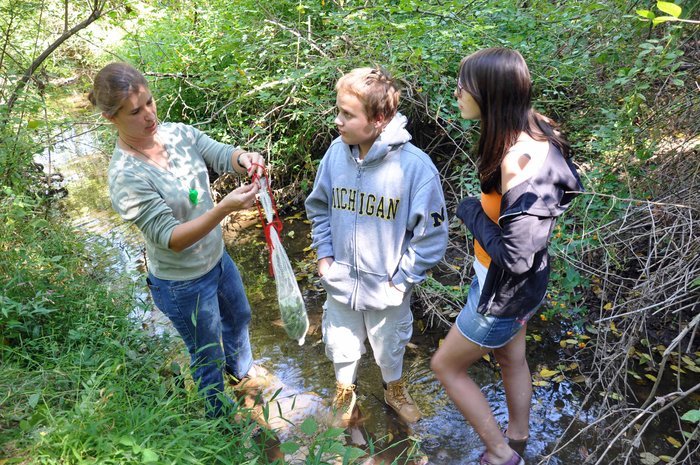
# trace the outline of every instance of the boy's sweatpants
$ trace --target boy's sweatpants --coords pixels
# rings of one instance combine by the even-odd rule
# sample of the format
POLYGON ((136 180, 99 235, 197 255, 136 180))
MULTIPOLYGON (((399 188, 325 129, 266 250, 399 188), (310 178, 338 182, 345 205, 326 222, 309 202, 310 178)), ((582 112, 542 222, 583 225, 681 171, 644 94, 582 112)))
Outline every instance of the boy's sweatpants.
POLYGON ((366 351, 365 340, 369 339, 376 363, 381 369, 383 380, 387 382, 398 380, 402 375, 403 358, 406 346, 412 335, 413 316, 410 309, 410 296, 406 297, 401 305, 378 311, 356 311, 328 296, 324 306, 322 329, 326 355, 335 364, 346 364, 358 361, 366 351))

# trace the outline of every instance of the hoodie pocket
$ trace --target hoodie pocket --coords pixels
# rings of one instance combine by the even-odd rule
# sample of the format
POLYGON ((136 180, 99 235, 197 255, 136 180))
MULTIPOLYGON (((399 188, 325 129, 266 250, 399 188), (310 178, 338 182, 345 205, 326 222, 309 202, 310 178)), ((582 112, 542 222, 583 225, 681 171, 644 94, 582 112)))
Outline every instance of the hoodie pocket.
POLYGON ((385 274, 377 274, 369 272, 360 271, 358 291, 357 294, 357 310, 362 311, 370 311, 385 310, 386 308, 400 305, 404 296, 396 296, 399 292, 393 289, 389 289, 389 277, 385 274))
POLYGON ((400 306, 403 302, 405 298, 408 291, 404 292, 391 285, 389 280, 386 281, 385 288, 387 296, 387 307, 396 307, 400 306))
POLYGON ((350 304, 353 287, 355 280, 353 276, 352 268, 346 264, 334 261, 321 278, 321 283, 327 294, 339 303, 345 305, 350 304))

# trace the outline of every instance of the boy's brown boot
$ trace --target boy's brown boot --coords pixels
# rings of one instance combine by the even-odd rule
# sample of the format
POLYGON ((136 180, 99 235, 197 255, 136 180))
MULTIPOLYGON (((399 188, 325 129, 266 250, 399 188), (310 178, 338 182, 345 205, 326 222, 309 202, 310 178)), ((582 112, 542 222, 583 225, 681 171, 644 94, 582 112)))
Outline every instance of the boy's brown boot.
POLYGON ((387 383, 387 387, 384 391, 384 397, 386 404, 390 406, 399 416, 403 420, 408 423, 413 423, 418 421, 422 416, 417 406, 406 388, 405 382, 403 378, 396 381, 387 383))
POLYGON ((340 426, 348 426, 352 416, 352 414, 356 404, 355 384, 346 385, 336 381, 336 393, 332 405, 334 419, 333 423, 340 426))

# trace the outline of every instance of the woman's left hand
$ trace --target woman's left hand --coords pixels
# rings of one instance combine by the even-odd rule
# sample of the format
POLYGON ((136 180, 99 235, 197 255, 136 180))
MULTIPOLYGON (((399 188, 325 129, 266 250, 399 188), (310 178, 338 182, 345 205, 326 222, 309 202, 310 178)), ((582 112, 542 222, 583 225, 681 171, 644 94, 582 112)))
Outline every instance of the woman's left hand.
POLYGON ((262 155, 258 152, 254 152, 242 151, 237 157, 236 161, 247 173, 251 177, 256 174, 260 177, 264 174, 265 161, 262 155))
POLYGON ((239 187, 232 191, 219 202, 229 213, 238 210, 250 208, 255 204, 255 197, 259 190, 259 187, 257 183, 251 183, 239 187))

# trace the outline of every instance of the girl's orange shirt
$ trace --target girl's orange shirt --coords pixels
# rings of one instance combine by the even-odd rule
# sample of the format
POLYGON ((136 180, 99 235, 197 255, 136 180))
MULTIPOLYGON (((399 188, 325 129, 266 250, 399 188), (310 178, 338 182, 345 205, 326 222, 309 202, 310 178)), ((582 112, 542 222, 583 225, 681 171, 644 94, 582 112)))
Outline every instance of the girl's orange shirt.
MULTIPOLYGON (((500 215, 500 208, 502 195, 495 190, 489 193, 481 193, 481 204, 484 211, 489 218, 495 223, 497 223, 500 215)), ((475 238, 474 243, 474 251, 476 259, 484 266, 488 268, 491 262, 491 258, 488 254, 478 242, 475 238)))

